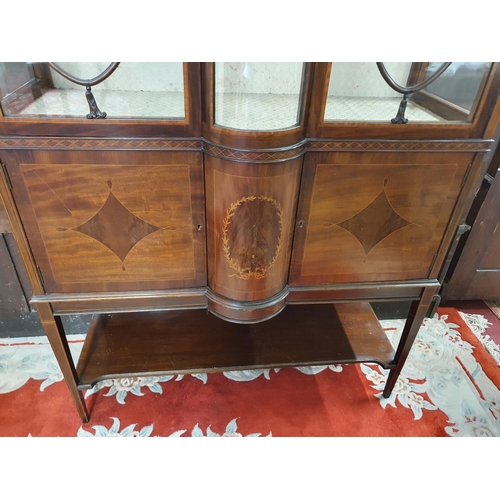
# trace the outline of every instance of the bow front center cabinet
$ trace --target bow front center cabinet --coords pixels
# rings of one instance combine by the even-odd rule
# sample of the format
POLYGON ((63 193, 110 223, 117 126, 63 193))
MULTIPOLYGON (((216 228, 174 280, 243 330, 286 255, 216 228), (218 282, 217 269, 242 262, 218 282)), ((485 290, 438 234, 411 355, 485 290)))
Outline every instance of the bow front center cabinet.
POLYGON ((374 361, 391 371, 383 395, 390 395, 420 326, 439 289, 461 227, 498 141, 500 66, 494 63, 393 63, 119 63, 0 63, 0 119, 1 197, 34 290, 31 302, 36 308, 82 419, 89 418, 81 393, 105 378, 374 361), (370 301, 413 301, 399 345, 391 347, 370 306, 370 301), (94 314, 78 364, 73 364, 60 315, 94 314))

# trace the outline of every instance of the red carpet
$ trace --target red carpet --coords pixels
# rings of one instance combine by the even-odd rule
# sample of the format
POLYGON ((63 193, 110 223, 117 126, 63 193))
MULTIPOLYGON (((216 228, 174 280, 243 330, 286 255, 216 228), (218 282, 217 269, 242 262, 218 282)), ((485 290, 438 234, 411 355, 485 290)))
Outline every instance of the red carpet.
MULTIPOLYGON (((91 412, 91 422, 82 425, 47 344, 0 345, 0 436, 99 436, 110 435, 133 436, 453 436, 500 436, 500 369, 454 308, 441 308, 436 318, 426 320, 391 398, 379 399, 385 378, 383 371, 376 365, 346 365, 312 369, 287 369, 238 373, 128 380, 103 384, 87 394, 86 400, 91 412)), ((397 320, 382 322, 390 338, 397 337, 403 322, 397 320)), ((78 355, 82 342, 71 343, 74 354, 78 355)))

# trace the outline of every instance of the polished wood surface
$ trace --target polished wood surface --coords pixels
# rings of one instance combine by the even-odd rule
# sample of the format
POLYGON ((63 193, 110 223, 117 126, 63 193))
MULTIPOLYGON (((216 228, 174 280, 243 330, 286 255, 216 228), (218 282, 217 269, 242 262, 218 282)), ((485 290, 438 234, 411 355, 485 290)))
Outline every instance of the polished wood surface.
POLYGON ((234 162, 207 156, 205 160, 205 175, 208 236, 208 284, 212 291, 230 299, 242 301, 255 301, 271 297, 281 291, 287 283, 288 271, 302 161, 298 158, 283 162, 270 164, 262 163, 257 164, 234 162))
POLYGON ((33 257, 30 246, 16 203, 13 196, 12 187, 8 173, 6 169, 0 173, 0 201, 2 202, 9 219, 10 227, 15 238, 24 267, 31 284, 33 294, 44 294, 45 292, 42 281, 37 269, 36 263, 33 257))
POLYGON ((82 393, 77 384, 78 377, 63 326, 60 318, 53 316, 51 308, 49 304, 37 304, 36 308, 49 341, 57 361, 61 370, 78 412, 83 422, 88 422, 89 418, 89 413, 86 407, 82 393))
POLYGON ((315 303, 328 303, 345 300, 359 300, 382 301, 403 299, 412 300, 418 300, 423 288, 440 286, 438 280, 412 280, 410 281, 394 282, 348 283, 326 284, 306 286, 291 286, 285 301, 290 304, 315 303))
POLYGON ((388 122, 329 122, 323 120, 332 62, 315 64, 315 70, 307 132, 307 137, 324 138, 350 139, 354 138, 363 139, 452 139, 481 137, 490 119, 490 112, 496 101, 496 93, 500 84, 500 63, 494 63, 484 86, 484 90, 471 123, 463 123, 445 122, 436 124, 417 122, 400 125, 396 125, 388 122))
POLYGON ((302 86, 302 92, 300 98, 298 124, 293 127, 282 130, 268 131, 255 131, 239 130, 218 126, 215 122, 215 112, 214 107, 215 103, 214 80, 214 63, 202 63, 203 91, 203 137, 212 142, 226 146, 246 150, 253 149, 278 148, 292 145, 301 142, 305 137, 305 131, 308 117, 307 113, 311 96, 312 80, 316 63, 306 63, 302 86))
POLYGON ((115 119, 107 117, 103 120, 89 120, 85 118, 62 118, 58 117, 36 118, 10 117, 0 120, 0 135, 12 136, 85 137, 127 137, 156 138, 161 139, 167 137, 201 137, 201 90, 200 63, 191 62, 183 63, 184 71, 184 89, 186 116, 184 120, 115 119))
POLYGON ((80 390, 104 378, 156 373, 175 373, 363 361, 378 361, 391 370, 384 394, 388 398, 438 288, 441 268, 490 162, 500 136, 500 63, 492 65, 472 123, 421 123, 325 122, 323 118, 331 64, 308 62, 298 126, 275 131, 243 131, 220 127, 214 124, 213 63, 185 63, 186 120, 102 120, 0 117, 0 158, 6 165, 6 175, 0 175, 0 193, 33 287, 35 304, 82 419, 88 416, 80 390), (395 353, 364 301, 413 300, 402 338, 395 353), (59 314, 97 313, 76 372, 72 363, 59 314))
POLYGON ((325 365, 341 362, 373 361, 389 367, 395 353, 368 303, 347 304, 332 305, 289 306, 276 318, 254 325, 235 325, 219 319, 205 311, 173 312, 160 313, 107 315, 98 316, 91 327, 77 367, 80 388, 88 388, 100 380, 134 374, 172 374, 253 369, 275 367, 325 365))
POLYGON ((291 285, 305 285, 329 283, 424 279, 429 277, 430 266, 437 252, 460 191, 461 183, 473 156, 469 154, 444 154, 440 156, 424 153, 370 153, 307 153, 303 173, 290 277, 291 285))
POLYGON ((394 360, 395 366, 391 368, 383 393, 383 396, 386 398, 390 396, 399 376, 424 319, 438 290, 438 286, 424 289, 420 300, 412 302, 408 316, 403 329, 394 360))
POLYGON ((192 287, 206 285, 204 196, 201 153, 180 152, 167 155, 156 152, 81 152, 23 151, 2 155, 7 163, 26 231, 29 237, 48 292, 111 291, 192 287))
POLYGON ((104 312, 128 312, 162 310, 207 308, 206 287, 189 289, 137 291, 138 292, 100 292, 99 294, 91 293, 65 294, 54 294, 36 295, 31 299, 31 303, 50 303, 55 314, 84 314, 104 312))

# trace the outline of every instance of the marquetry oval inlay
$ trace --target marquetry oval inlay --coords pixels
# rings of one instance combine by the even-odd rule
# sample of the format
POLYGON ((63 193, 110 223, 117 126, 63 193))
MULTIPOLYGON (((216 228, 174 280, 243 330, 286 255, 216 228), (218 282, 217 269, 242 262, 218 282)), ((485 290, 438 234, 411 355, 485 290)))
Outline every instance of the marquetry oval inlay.
POLYGON ((265 278, 277 260, 281 251, 283 236, 283 214, 280 204, 274 199, 264 196, 249 196, 241 198, 230 206, 223 221, 222 232, 222 248, 225 259, 235 272, 229 276, 247 280, 251 278, 260 279, 265 278))

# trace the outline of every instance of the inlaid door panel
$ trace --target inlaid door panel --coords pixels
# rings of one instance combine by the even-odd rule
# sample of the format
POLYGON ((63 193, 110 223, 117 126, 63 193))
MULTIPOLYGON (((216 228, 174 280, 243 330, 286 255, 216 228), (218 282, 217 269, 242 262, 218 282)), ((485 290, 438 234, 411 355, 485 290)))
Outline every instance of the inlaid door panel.
POLYGON ((203 169, 201 153, 187 152, 55 152, 33 151, 19 152, 16 164, 4 154, 10 167, 16 201, 37 263, 40 268, 47 292, 127 291, 198 286, 206 285, 203 169))
POLYGON ((205 161, 206 175, 208 240, 208 282, 211 290, 224 297, 238 301, 253 301, 266 299, 280 292, 286 285, 288 276, 295 215, 300 178, 302 157, 278 163, 245 163, 222 160, 207 155, 205 161))
POLYGON ((350 282, 392 281, 426 278, 439 247, 460 191, 462 180, 472 159, 472 154, 422 153, 310 153, 306 156, 299 204, 290 279, 292 285, 350 282))

